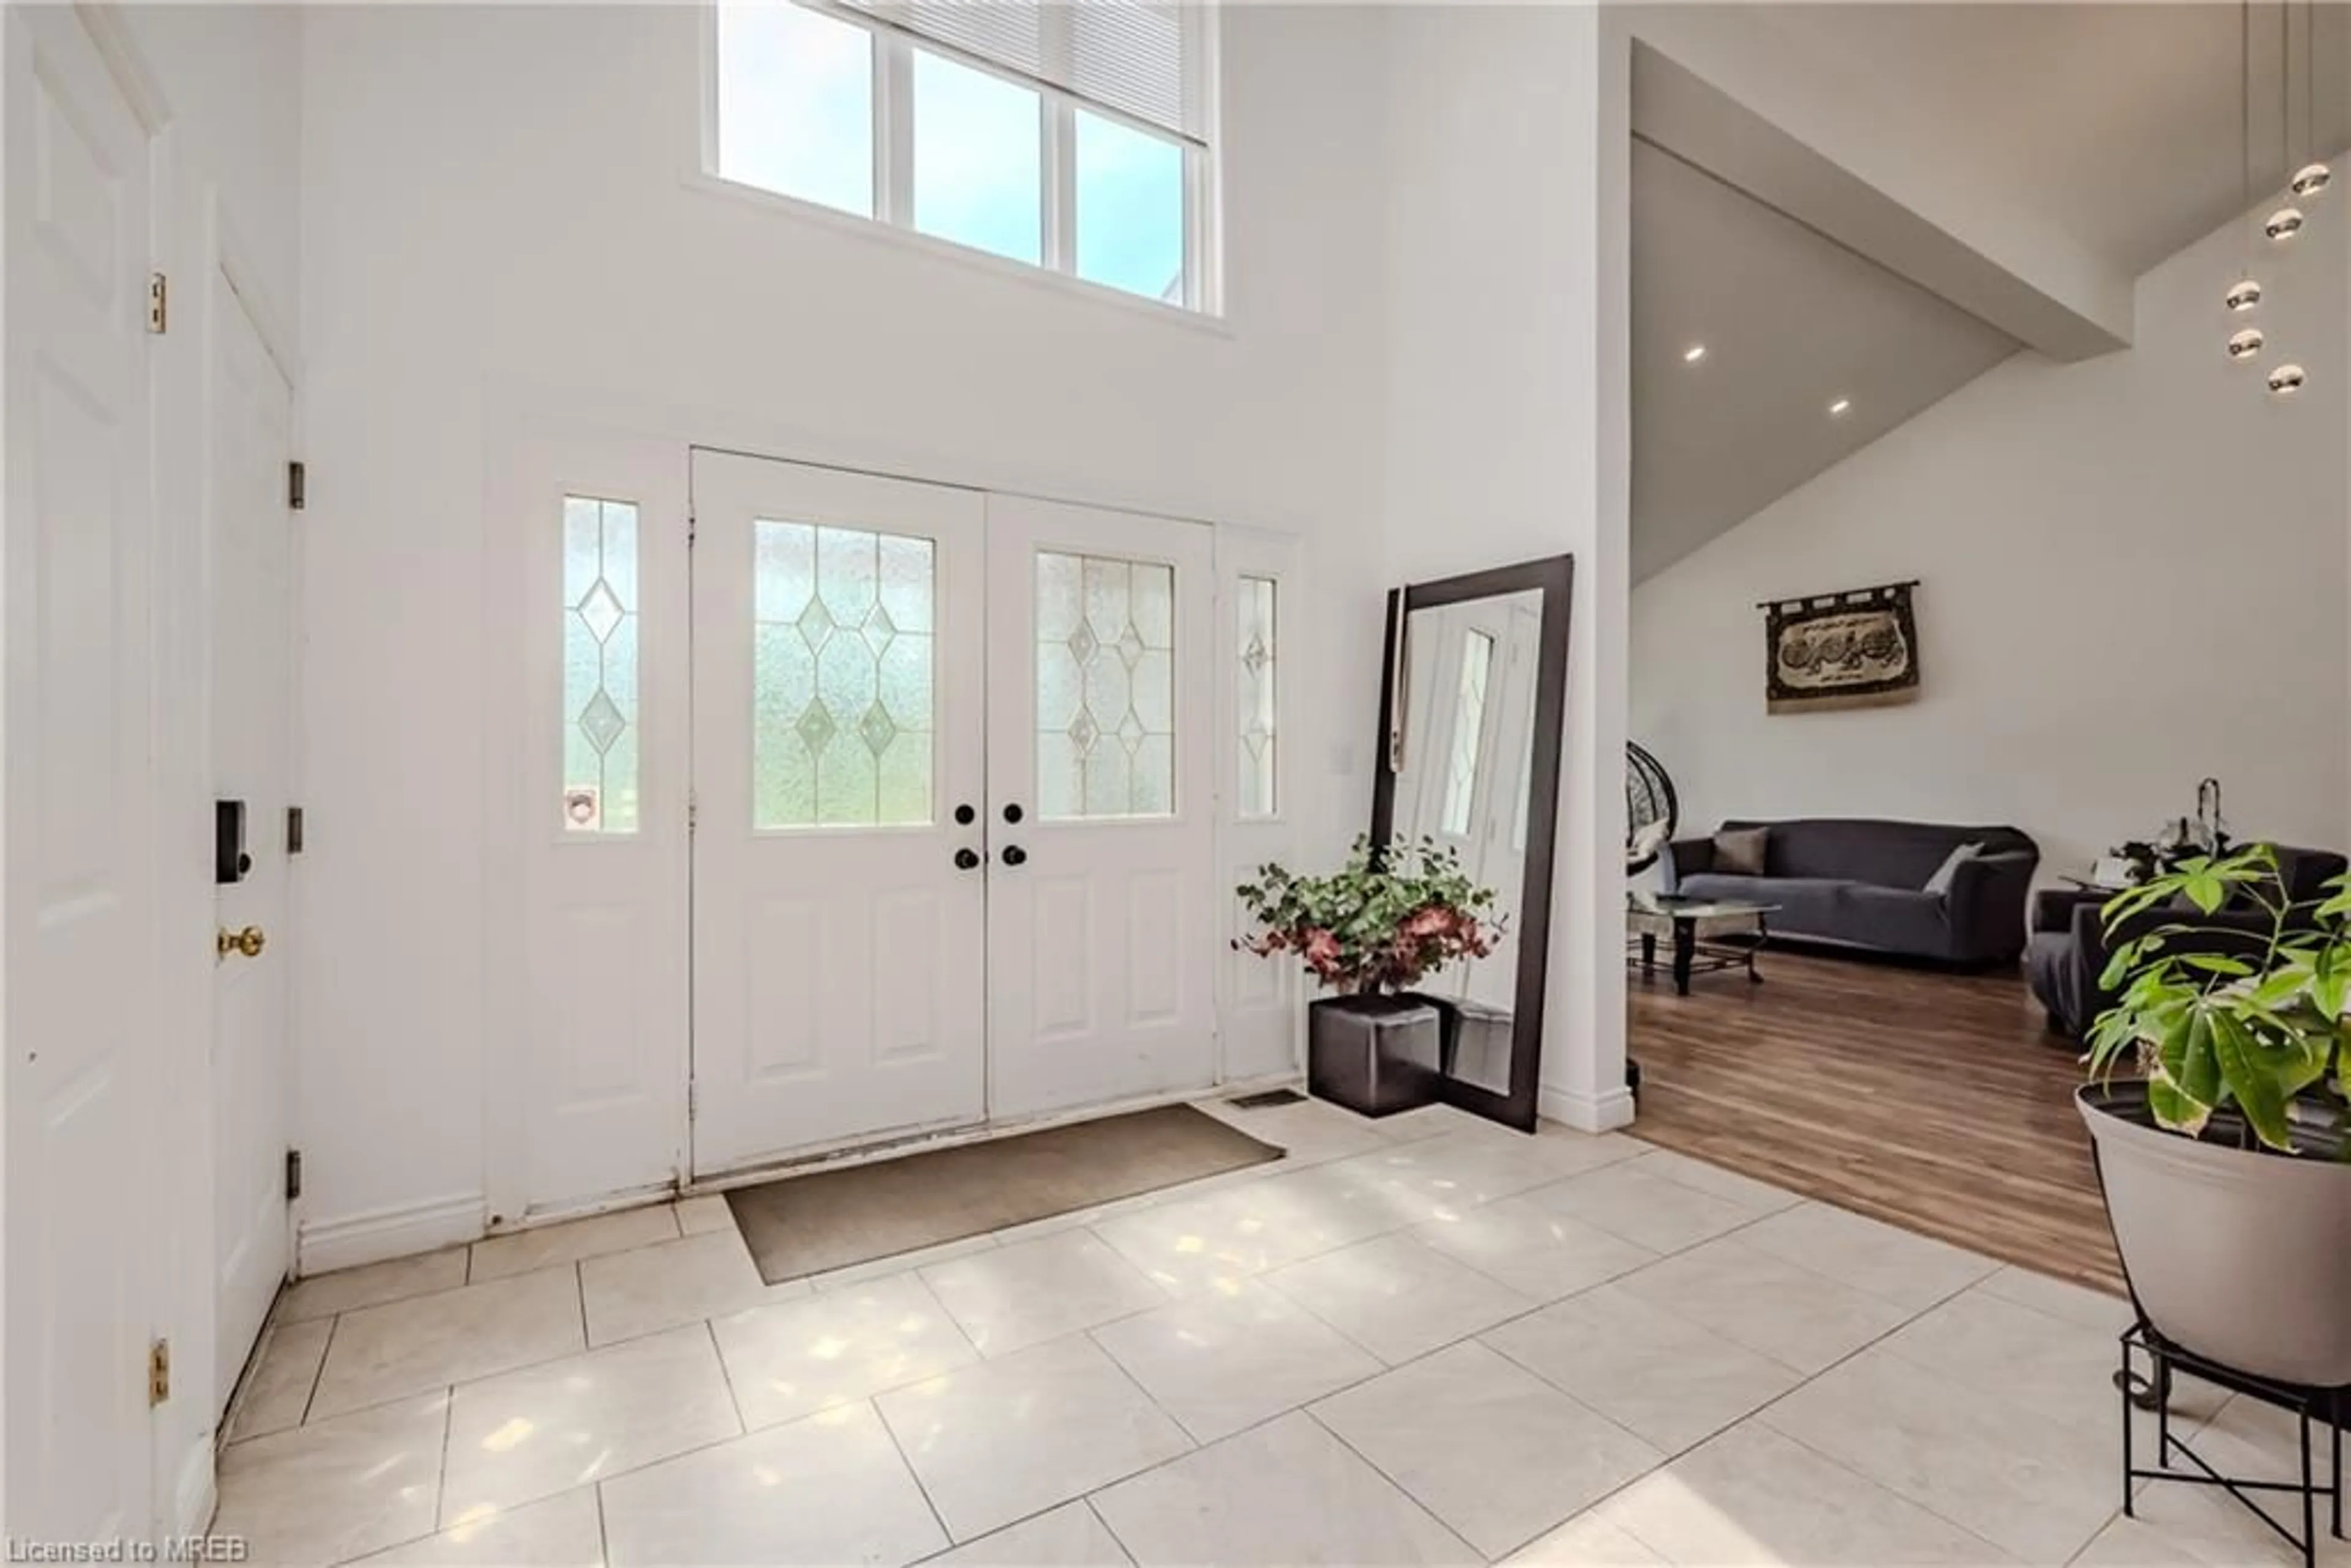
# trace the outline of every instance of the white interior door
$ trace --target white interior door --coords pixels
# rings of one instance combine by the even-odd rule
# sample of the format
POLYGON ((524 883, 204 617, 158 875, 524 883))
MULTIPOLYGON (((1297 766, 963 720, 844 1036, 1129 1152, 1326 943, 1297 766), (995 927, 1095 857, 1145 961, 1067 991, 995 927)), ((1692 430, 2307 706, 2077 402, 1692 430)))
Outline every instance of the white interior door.
POLYGON ((5 1085, 6 1490, 11 1537, 28 1542, 105 1542, 149 1535, 154 1484, 144 1367, 153 1317, 159 1023, 144 977, 158 968, 153 776, 153 549, 146 292, 151 264, 150 141, 71 7, 10 7, 5 12, 5 1085))
POLYGON ((216 918, 224 936, 249 933, 258 951, 224 946, 215 972, 213 1092, 217 1317, 216 1408, 224 1406, 287 1270, 289 1251, 284 1172, 290 1113, 291 1068, 288 1042, 288 837, 293 638, 290 516, 286 487, 291 437, 291 387, 227 273, 214 268, 205 302, 208 498, 213 638, 210 680, 215 795, 245 805, 246 862, 242 880, 215 886, 216 918))
POLYGON ((990 1113, 1000 1118, 1209 1085, 1214 1078, 1213 744, 1209 689, 1212 583, 1207 528, 1037 500, 990 496, 987 502, 989 563, 988 826, 993 853, 987 888, 990 1113))
POLYGON ((987 891, 983 810, 985 517, 978 493, 700 451, 694 455, 694 1164, 701 1175, 890 1132, 974 1123, 985 1115, 987 891))

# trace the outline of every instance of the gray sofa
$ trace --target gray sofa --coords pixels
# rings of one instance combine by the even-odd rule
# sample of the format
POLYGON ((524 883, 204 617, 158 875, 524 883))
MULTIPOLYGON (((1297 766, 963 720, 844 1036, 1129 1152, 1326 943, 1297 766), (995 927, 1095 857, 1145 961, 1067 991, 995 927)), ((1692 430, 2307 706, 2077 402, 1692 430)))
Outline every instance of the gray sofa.
POLYGON ((1677 841, 1661 858, 1665 891, 1693 897, 1724 897, 1777 905, 1767 925, 1773 935, 1956 965, 1983 967, 2014 963, 2026 946, 2026 904, 2040 851, 2034 841, 2016 828, 1844 819, 1802 819, 1775 822, 1726 821, 1722 831, 1768 829, 1764 875, 1718 872, 1712 836, 1677 841), (1967 842, 1982 846, 1977 857, 1959 864, 1947 892, 1929 892, 1926 886, 1953 849, 1967 842))

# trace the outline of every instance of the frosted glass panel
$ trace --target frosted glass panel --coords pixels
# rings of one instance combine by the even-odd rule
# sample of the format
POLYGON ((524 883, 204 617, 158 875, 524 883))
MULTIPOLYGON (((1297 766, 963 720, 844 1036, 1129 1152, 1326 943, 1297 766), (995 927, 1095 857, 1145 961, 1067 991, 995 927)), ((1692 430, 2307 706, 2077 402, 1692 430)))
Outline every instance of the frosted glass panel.
POLYGON ((935 545, 929 539, 760 518, 754 524, 753 728, 753 817, 756 829, 926 824, 933 821, 935 545))
POLYGON ((1174 573, 1164 564, 1043 551, 1037 558, 1037 748, 1039 810, 1046 820, 1169 815, 1175 811, 1174 573))
POLYGON ((639 830, 637 507, 628 502, 566 496, 563 506, 563 821, 568 831, 594 834, 632 833, 639 830))
POLYGON ((1495 639, 1483 632, 1466 632, 1453 736, 1448 758, 1447 786, 1441 821, 1442 831, 1454 836, 1468 832, 1477 785, 1486 698, 1495 639))
POLYGON ((1271 579, 1243 577, 1238 584, 1236 722, 1237 726, 1238 815, 1245 819, 1272 816, 1277 810, 1276 670, 1277 666, 1277 583, 1271 579))

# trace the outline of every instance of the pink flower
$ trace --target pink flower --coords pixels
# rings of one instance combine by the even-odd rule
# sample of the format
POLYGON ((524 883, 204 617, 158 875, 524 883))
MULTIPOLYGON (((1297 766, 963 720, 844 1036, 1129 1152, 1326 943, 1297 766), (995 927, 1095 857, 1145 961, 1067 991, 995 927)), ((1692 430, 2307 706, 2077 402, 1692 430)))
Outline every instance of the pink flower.
POLYGON ((1420 938, 1445 935, 1455 923, 1455 913, 1440 905, 1431 905, 1416 912, 1406 919, 1402 928, 1402 936, 1410 938, 1420 938))
POLYGON ((1340 945, 1334 935, 1326 928, 1315 927, 1307 932, 1303 950, 1305 960, 1320 973, 1328 974, 1337 967, 1340 957, 1340 945))

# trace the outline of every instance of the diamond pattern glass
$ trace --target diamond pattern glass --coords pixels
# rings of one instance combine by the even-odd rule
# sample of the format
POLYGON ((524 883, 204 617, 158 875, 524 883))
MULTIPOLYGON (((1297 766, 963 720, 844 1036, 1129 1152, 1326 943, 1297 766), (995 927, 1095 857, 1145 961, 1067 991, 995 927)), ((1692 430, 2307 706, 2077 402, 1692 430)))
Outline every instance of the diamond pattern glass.
POLYGON ((1165 564, 1041 550, 1037 558, 1035 606, 1038 789, 1040 815, 1048 820, 1171 815, 1175 809, 1174 640, 1174 572, 1165 564))
POLYGON ((1483 731, 1484 712, 1495 639, 1489 633, 1473 630, 1466 633, 1447 774, 1447 785, 1440 824, 1442 832, 1457 836, 1468 832, 1477 785, 1483 731))
POLYGON ((1237 629, 1237 814, 1244 820, 1271 817, 1277 812, 1277 583, 1273 579, 1244 576, 1238 582, 1237 629))
POLYGON ((632 834, 639 828, 637 588, 638 508, 629 502, 567 495, 563 506, 563 822, 569 833, 632 834))
POLYGON ((933 821, 935 544, 927 538, 760 518, 754 524, 753 731, 753 826, 760 830, 927 824, 933 821))

